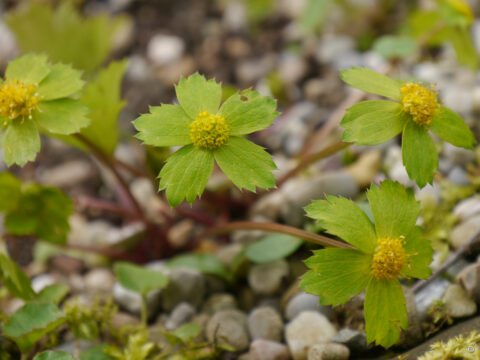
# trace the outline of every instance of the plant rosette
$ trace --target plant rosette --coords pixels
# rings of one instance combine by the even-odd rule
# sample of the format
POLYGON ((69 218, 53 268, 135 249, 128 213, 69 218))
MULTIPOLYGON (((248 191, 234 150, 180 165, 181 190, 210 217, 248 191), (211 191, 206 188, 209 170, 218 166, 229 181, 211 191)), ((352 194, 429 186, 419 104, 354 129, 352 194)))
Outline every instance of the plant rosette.
POLYGON ((355 248, 353 249, 328 248, 315 251, 313 256, 305 261, 310 270, 302 277, 301 288, 309 293, 320 296, 320 304, 336 306, 345 303, 352 297, 366 290, 364 309, 368 342, 376 341, 380 346, 389 347, 398 340, 401 330, 407 329, 408 323, 405 296, 398 278, 428 278, 432 272, 429 267, 433 252, 430 242, 421 235, 423 231, 416 223, 420 208, 411 190, 407 190, 399 183, 387 180, 377 186, 373 185, 367 193, 375 225, 371 222, 365 212, 353 201, 328 195, 326 200, 316 200, 306 207, 307 216, 318 220, 320 225, 329 233, 344 240, 355 248))
POLYGON ((12 61, 7 66, 4 79, 0 79, 0 129, 4 131, 2 142, 3 157, 8 166, 15 164, 22 166, 29 161, 33 161, 41 147, 39 130, 57 134, 66 135, 75 133, 89 124, 90 120, 86 116, 89 111, 87 107, 72 97, 82 89, 84 82, 81 78, 81 72, 74 69, 71 66, 59 63, 53 65, 48 63, 46 55, 27 54, 12 61))
POLYGON ((159 190, 166 190, 166 196, 171 206, 176 206, 182 202, 184 198, 190 203, 202 194, 212 173, 215 162, 231 181, 240 189, 255 191, 256 187, 267 189, 275 187, 275 180, 272 172, 276 167, 269 154, 261 147, 244 138, 245 135, 267 128, 279 114, 276 110, 276 101, 271 98, 262 96, 257 92, 249 89, 238 92, 226 99, 221 106, 222 90, 221 84, 212 79, 208 80, 197 72, 187 78, 182 78, 175 87, 179 105, 162 104, 158 107, 151 107, 149 114, 143 115, 134 121, 134 125, 139 132, 136 137, 146 144, 160 147, 175 146, 183 146, 170 156, 159 174, 160 180, 159 190))
POLYGON ((347 109, 346 113, 340 124, 345 129, 342 139, 347 142, 353 142, 359 145, 376 145, 386 142, 402 132, 402 154, 403 162, 409 177, 416 182, 418 186, 422 188, 428 183, 433 183, 433 178, 438 168, 438 156, 434 141, 429 134, 429 130, 442 139, 458 147, 472 149, 475 142, 474 136, 467 125, 459 115, 450 109, 441 105, 437 98, 437 94, 433 87, 427 87, 421 83, 396 81, 384 75, 365 68, 353 68, 342 71, 341 76, 344 81, 351 86, 369 93, 383 96, 396 101, 381 100, 363 101, 347 109))

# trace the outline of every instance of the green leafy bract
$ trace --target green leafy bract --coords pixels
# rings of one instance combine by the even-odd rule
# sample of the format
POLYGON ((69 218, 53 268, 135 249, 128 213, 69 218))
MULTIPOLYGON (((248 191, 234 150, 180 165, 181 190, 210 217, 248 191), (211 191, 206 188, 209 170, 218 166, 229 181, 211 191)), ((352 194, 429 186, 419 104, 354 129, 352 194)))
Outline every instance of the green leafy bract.
POLYGON ((114 266, 114 270, 121 285, 127 289, 145 296, 152 290, 164 288, 168 282, 168 278, 163 273, 125 262, 117 262, 114 266))
POLYGON ((401 83, 391 79, 384 75, 366 68, 355 67, 351 69, 341 71, 341 76, 342 80, 351 86, 367 92, 379 95, 396 100, 401 100, 401 95, 400 91, 401 83))
POLYGON ((303 244, 303 240, 286 234, 271 234, 255 242, 248 245, 245 250, 245 256, 254 263, 260 263, 258 264, 266 263, 285 258, 292 254, 303 244))
POLYGON ((50 332, 54 330, 65 321, 63 314, 55 305, 31 302, 22 307, 13 314, 3 327, 3 331, 4 335, 16 343, 22 352, 27 352, 35 345, 37 341, 50 332))
POLYGON ((413 54, 417 51, 417 45, 416 41, 412 37, 406 36, 385 35, 377 39, 373 45, 373 49, 378 53, 387 59, 403 58, 413 54))
POLYGON ((66 352, 60 351, 46 351, 36 355, 33 360, 75 360, 73 356, 70 354, 66 352))
POLYGON ((215 275, 224 278, 228 278, 228 271, 222 263, 218 258, 212 255, 206 254, 198 254, 193 253, 189 254, 185 254, 179 255, 173 258, 168 262, 168 266, 173 268, 178 267, 186 267, 195 269, 205 274, 215 275))
POLYGON ((70 290, 70 288, 67 284, 59 283, 57 284, 53 284, 47 286, 38 293, 35 299, 37 302, 44 303, 51 303, 57 305, 63 300, 70 290))
POLYGON ((15 176, 8 172, 2 172, 0 175, 0 212, 7 212, 17 207, 21 194, 21 183, 15 176))
POLYGON ((353 296, 360 293, 366 288, 366 298, 364 306, 368 341, 387 347, 391 346, 398 340, 401 329, 407 328, 407 316, 404 296, 398 278, 405 277, 427 278, 431 273, 429 267, 433 252, 430 242, 422 237, 422 229, 415 225, 419 214, 419 205, 415 200, 412 191, 407 191, 398 183, 387 180, 376 186, 372 186, 366 195, 368 199, 375 223, 375 227, 364 212, 351 200, 327 196, 327 200, 315 201, 306 208, 309 216, 319 220, 320 225, 329 232, 342 238, 359 249, 329 248, 315 251, 313 256, 306 260, 306 264, 310 270, 302 276, 301 288, 310 293, 320 296, 320 303, 326 305, 339 305, 345 303, 353 296), (404 253, 404 259, 400 265, 389 265, 381 259, 396 251, 395 247, 404 253), (386 254, 382 247, 389 242, 392 246, 386 254), (378 272, 378 266, 383 267, 384 274, 378 272))
MULTIPOLYGON (((221 169, 239 189, 255 191, 257 187, 267 189, 275 187, 275 180, 271 171, 277 169, 269 154, 260 147, 242 137, 252 132, 264 129, 269 126, 278 114, 275 101, 249 89, 230 95, 220 108, 222 93, 221 85, 197 73, 182 79, 175 88, 180 105, 164 105, 150 108, 150 113, 141 116, 133 123, 139 132, 136 136, 146 144, 160 147, 185 145, 171 155, 161 170, 159 176, 160 180, 159 189, 166 190, 167 199, 171 206, 177 206, 185 199, 190 203, 202 194, 211 175, 216 161, 221 169), (196 129, 203 126, 199 114, 203 117, 207 115, 208 121, 222 121, 221 129, 223 140, 210 147, 202 145, 202 141, 192 141, 191 125, 194 121, 196 129)), ((198 132, 201 140, 216 139, 215 135, 198 132)), ((203 132, 217 131, 216 124, 203 132)))

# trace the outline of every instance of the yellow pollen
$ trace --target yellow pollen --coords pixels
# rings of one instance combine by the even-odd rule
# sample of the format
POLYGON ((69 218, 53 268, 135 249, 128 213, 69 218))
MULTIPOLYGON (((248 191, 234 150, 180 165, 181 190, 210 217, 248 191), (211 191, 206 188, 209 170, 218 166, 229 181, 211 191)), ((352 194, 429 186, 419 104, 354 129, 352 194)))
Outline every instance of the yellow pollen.
POLYGON ((15 80, 6 80, 0 88, 0 117, 6 117, 10 120, 20 117, 25 117, 32 118, 32 113, 37 107, 39 101, 36 92, 37 86, 32 84, 26 85, 21 81, 13 79, 15 80))
POLYGON ((372 275, 379 280, 382 279, 393 280, 399 275, 406 261, 406 255, 402 244, 403 236, 399 239, 379 238, 377 248, 373 257, 373 261, 371 271, 372 275))
POLYGON ((216 149, 227 142, 229 135, 229 129, 225 122, 224 117, 219 115, 213 115, 206 111, 203 111, 198 114, 196 119, 190 125, 190 135, 193 145, 210 150, 216 149))
POLYGON ((403 110, 412 115, 413 121, 420 125, 430 126, 435 115, 439 112, 440 106, 437 100, 437 93, 432 85, 430 89, 429 89, 417 83, 408 82, 400 88, 402 98, 403 110))

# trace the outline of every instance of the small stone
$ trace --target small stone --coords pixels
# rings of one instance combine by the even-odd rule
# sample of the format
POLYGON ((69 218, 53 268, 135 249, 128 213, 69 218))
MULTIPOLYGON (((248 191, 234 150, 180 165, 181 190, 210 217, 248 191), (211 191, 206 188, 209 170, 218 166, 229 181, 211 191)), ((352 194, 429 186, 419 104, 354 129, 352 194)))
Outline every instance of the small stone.
POLYGON ((111 295, 113 287, 115 282, 115 278, 112 272, 107 268, 95 268, 87 273, 84 277, 85 285, 85 290, 95 296, 98 295, 111 295))
POLYGON ((318 344, 311 347, 308 352, 308 360, 346 360, 350 357, 350 352, 349 348, 344 345, 336 343, 327 343, 325 344, 318 344))
POLYGON ((248 22, 246 5, 241 1, 230 1, 226 3, 224 12, 223 13, 223 23, 226 28, 227 29, 233 32, 243 32, 247 27, 248 22))
POLYGON ((451 284, 446 290, 442 298, 443 303, 444 302, 447 313, 453 318, 462 318, 470 316, 476 313, 477 309, 477 305, 474 301, 470 299, 465 291, 460 285, 456 284, 451 284))
POLYGON ((206 332, 207 339, 212 342, 228 345, 232 347, 237 351, 242 351, 247 349, 249 344, 249 340, 246 323, 247 323, 247 316, 242 312, 238 310, 223 310, 214 314, 207 323, 206 332))
POLYGON ((472 239, 480 232, 480 214, 469 218, 469 219, 455 226, 452 230, 450 234, 451 243, 455 249, 458 249, 469 244, 472 239))
POLYGON ((37 293, 44 289, 46 287, 54 284, 57 282, 55 278, 50 274, 43 274, 36 276, 32 279, 31 284, 33 290, 37 293))
POLYGON ((455 166, 449 173, 447 179, 452 183, 455 185, 460 186, 465 186, 470 184, 470 181, 467 176, 467 172, 461 167, 459 166, 455 166))
POLYGON ((289 275, 289 269, 288 262, 282 258, 278 260, 264 264, 259 264, 252 266, 248 274, 248 281, 251 288, 256 294, 263 295, 272 295, 280 290, 283 280, 289 275))
POLYGON ((158 34, 153 36, 150 40, 148 44, 147 51, 147 56, 155 65, 162 66, 170 64, 181 58, 183 54, 185 48, 185 44, 183 40, 176 36, 162 34, 158 34))
MULTIPOLYGON (((117 282, 113 288, 113 295, 114 301, 129 312, 136 315, 141 315, 142 300, 141 295, 137 293, 124 288, 121 284, 117 282)), ((159 310, 161 303, 161 296, 162 290, 153 290, 148 293, 147 298, 147 307, 148 317, 152 316, 159 310)))
POLYGON ((462 221, 464 221, 475 215, 480 214, 480 196, 476 195, 471 197, 470 197, 461 201, 455 206, 453 210, 453 214, 462 221))
POLYGON ((450 282, 443 278, 437 278, 428 284, 416 293, 415 298, 416 307, 418 316, 421 321, 425 320, 428 316, 428 312, 432 304, 436 301, 440 299, 447 288, 450 284, 450 282))
POLYGON ((95 174, 95 170, 90 161, 84 160, 71 160, 55 167, 46 169, 39 175, 39 182, 66 189, 71 188, 87 181, 91 182, 95 174))
POLYGON ((168 232, 168 236, 169 242, 172 246, 176 248, 180 248, 186 245, 190 240, 194 230, 195 226, 195 221, 188 219, 179 222, 170 228, 168 232))
POLYGON ((340 343, 348 347, 352 353, 358 354, 362 354, 368 351, 372 346, 367 344, 367 339, 365 331, 356 330, 348 328, 343 328, 336 334, 332 340, 333 342, 340 343))
POLYGON ((233 309, 237 308, 237 303, 235 298, 231 294, 225 293, 217 293, 209 297, 205 302, 203 307, 203 311, 209 314, 215 313, 221 310, 233 309))
POLYGON ((252 310, 248 316, 248 327, 250 335, 253 340, 260 339, 276 341, 281 343, 283 330, 283 322, 279 313, 271 307, 267 306, 263 306, 252 310))
POLYGON ((380 168, 381 164, 381 155, 380 151, 374 150, 370 150, 372 151, 367 151, 361 154, 358 160, 353 164, 347 167, 346 170, 349 173, 356 179, 358 185, 362 187, 368 186, 372 183, 380 168))
POLYGON ((172 311, 170 315, 165 324, 166 330, 173 330, 188 322, 192 319, 196 312, 195 308, 191 304, 184 302, 182 302, 175 307, 172 311))
POLYGON ((408 320, 408 325, 407 330, 401 332, 401 336, 396 345, 401 346, 405 348, 412 348, 423 340, 423 334, 420 320, 417 314, 415 299, 415 295, 411 289, 406 287, 403 289, 405 297, 408 320))
POLYGON ((278 70, 280 75, 284 82, 288 84, 292 84, 296 83, 302 79, 307 71, 308 67, 304 59, 300 56, 294 53, 288 52, 284 52, 280 57, 278 66, 278 70))
POLYGON ((311 311, 304 311, 289 323, 285 326, 285 338, 294 360, 306 360, 309 349, 315 345, 328 342, 332 340, 336 333, 336 329, 334 327, 325 316, 317 312, 311 311))
POLYGON ((460 166, 465 166, 471 162, 475 161, 475 154, 473 151, 466 149, 457 147, 447 142, 444 142, 443 149, 442 153, 452 164, 460 166))
POLYGON ((480 303, 480 263, 478 260, 477 262, 466 267, 458 274, 456 278, 458 283, 464 288, 470 298, 475 299, 476 303, 480 303))
POLYGON ((206 284, 205 279, 201 273, 193 269, 187 268, 174 268, 169 275, 169 282, 167 286, 163 291, 162 302, 162 307, 167 311, 171 311, 178 304, 184 301, 189 303, 195 307, 198 308, 203 300, 206 292, 206 284))
POLYGON ((225 245, 219 248, 216 254, 216 256, 222 263, 224 265, 228 267, 233 264, 234 261, 239 254, 243 251, 244 247, 242 244, 238 243, 233 243, 225 245))
POLYGON ((286 319, 290 321, 303 311, 316 311, 321 313, 329 318, 332 316, 332 311, 331 307, 327 306, 319 306, 319 297, 302 291, 289 299, 285 307, 284 315, 286 319))
POLYGON ((327 35, 329 36, 324 36, 322 41, 316 53, 317 60, 321 63, 335 63, 347 54, 350 54, 353 50, 355 46, 354 39, 348 36, 327 35))
POLYGON ((267 340, 259 339, 253 341, 250 345, 249 356, 250 354, 249 360, 289 360, 291 355, 287 346, 278 342, 267 340))

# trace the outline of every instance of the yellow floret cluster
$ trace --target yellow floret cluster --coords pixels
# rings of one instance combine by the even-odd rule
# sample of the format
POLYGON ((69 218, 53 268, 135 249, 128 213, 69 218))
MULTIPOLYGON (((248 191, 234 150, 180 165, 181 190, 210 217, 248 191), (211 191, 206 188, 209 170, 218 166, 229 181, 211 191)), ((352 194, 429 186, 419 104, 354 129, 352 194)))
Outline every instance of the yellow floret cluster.
POLYGON ((30 84, 26 85, 21 81, 13 79, 13 80, 6 80, 0 88, 0 117, 6 117, 11 120, 20 117, 25 117, 32 118, 32 113, 37 107, 39 99, 36 93, 37 86, 30 84))
POLYGON ((227 142, 229 135, 229 129, 225 122, 224 116, 210 114, 209 112, 203 111, 198 114, 195 120, 190 125, 190 135, 193 145, 210 150, 216 149, 227 142))
POLYGON ((406 261, 406 256, 401 239, 379 238, 378 241, 377 248, 374 254, 371 270, 372 275, 379 280, 382 279, 393 280, 399 275, 406 261))
POLYGON ((413 121, 420 125, 430 126, 435 115, 439 112, 440 106, 437 99, 437 93, 433 87, 433 86, 429 89, 417 83, 408 82, 400 88, 402 98, 403 110, 412 115, 413 121))

